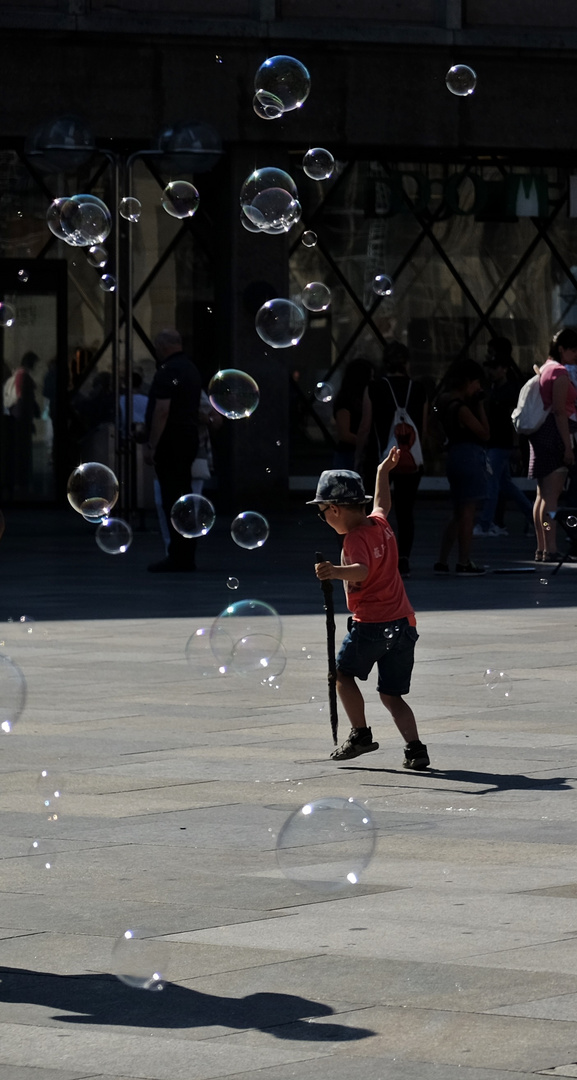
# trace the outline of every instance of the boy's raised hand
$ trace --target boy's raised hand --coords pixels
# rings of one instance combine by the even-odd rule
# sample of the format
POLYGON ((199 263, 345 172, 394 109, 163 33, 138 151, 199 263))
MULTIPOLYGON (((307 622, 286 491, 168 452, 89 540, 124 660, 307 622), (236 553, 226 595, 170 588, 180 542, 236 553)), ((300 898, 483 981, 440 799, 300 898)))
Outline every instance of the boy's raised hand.
POLYGON ((381 464, 381 466, 385 471, 390 472, 397 464, 399 460, 401 451, 397 446, 393 446, 386 457, 381 464))

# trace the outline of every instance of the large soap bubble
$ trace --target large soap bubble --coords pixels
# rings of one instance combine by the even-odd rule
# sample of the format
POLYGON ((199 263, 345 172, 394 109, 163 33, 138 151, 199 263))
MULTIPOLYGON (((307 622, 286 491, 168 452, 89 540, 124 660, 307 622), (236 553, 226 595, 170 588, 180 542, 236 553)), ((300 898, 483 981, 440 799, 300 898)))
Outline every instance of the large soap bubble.
POLYGON ((477 79, 476 73, 470 66, 459 64, 451 67, 447 73, 445 79, 447 87, 452 94, 462 97, 472 95, 476 87, 477 79))
POLYGON ((183 219, 194 216, 199 206, 200 197, 196 187, 188 181, 178 180, 169 183, 162 193, 161 202, 164 209, 170 216, 179 219, 183 219))
POLYGON ((26 683, 22 672, 16 663, 7 656, 0 654, 0 730, 4 733, 10 733, 21 715, 26 701, 26 683))
POLYGON ((224 369, 216 373, 209 383, 208 392, 210 401, 214 409, 222 415, 229 419, 236 420, 247 418, 254 412, 259 403, 259 387, 253 378, 245 372, 235 369, 224 369))
POLYGON ((166 976, 166 968, 169 952, 167 943, 147 931, 131 929, 127 929, 117 941, 112 951, 112 973, 126 985, 134 989, 158 991, 163 989, 166 976))
POLYGON ((268 301, 258 310, 255 320, 255 328, 260 338, 268 345, 274 348, 285 348, 297 345, 306 330, 306 314, 301 306, 290 300, 282 298, 276 298, 268 301))
POLYGON ((284 111, 290 111, 301 107, 308 96, 311 84, 310 75, 306 67, 299 61, 291 56, 283 55, 278 55, 267 59, 256 72, 254 86, 257 97, 261 100, 261 95, 268 94, 273 94, 280 100, 284 111))
POLYGON ((89 194, 77 194, 61 201, 59 209, 60 221, 65 241, 74 246, 90 246, 102 243, 109 235, 112 225, 111 215, 105 203, 97 197, 89 194))
POLYGON ((258 670, 262 671, 277 651, 282 641, 282 625, 279 615, 273 607, 259 600, 241 600, 227 606, 214 621, 210 633, 210 644, 220 673, 235 671, 241 674, 246 674, 255 669, 255 654, 258 653, 258 670))
POLYGON ((96 531, 95 538, 97 543, 101 550, 108 554, 116 555, 125 553, 131 545, 133 537, 132 529, 128 523, 121 519, 112 517, 108 517, 100 523, 96 531))
POLYGON ((331 293, 329 288, 322 282, 313 281, 307 284, 302 291, 301 298, 303 306, 309 310, 315 312, 325 311, 329 307, 331 300, 331 293))
POLYGON ((105 465, 95 462, 80 464, 71 474, 68 480, 67 491, 68 500, 71 506, 86 519, 99 522, 108 515, 118 499, 119 489, 118 481, 113 471, 105 465))
POLYGON ((236 516, 231 525, 231 537, 238 546, 250 550, 262 547, 268 538, 270 532, 268 521, 259 513, 252 511, 245 511, 236 516))
POLYGON ((298 200, 297 186, 292 178, 286 171, 273 167, 264 167, 253 171, 244 182, 241 188, 240 197, 241 208, 246 212, 246 208, 252 205, 255 199, 270 190, 281 190, 285 192, 294 200, 298 200))
POLYGON ((213 526, 215 519, 215 509, 211 501, 199 494, 188 494, 181 497, 176 501, 171 510, 171 522, 176 531, 186 538, 192 538, 206 535, 213 526))
POLYGON ((307 803, 289 817, 280 831, 277 841, 277 859, 282 872, 291 880, 318 892, 331 893, 356 885, 373 854, 375 846, 375 829, 367 809, 352 798, 326 797, 307 803))
POLYGON ((332 174, 334 167, 334 157, 328 150, 317 147, 311 149, 304 155, 302 164, 305 174, 310 178, 317 181, 328 179, 332 174))

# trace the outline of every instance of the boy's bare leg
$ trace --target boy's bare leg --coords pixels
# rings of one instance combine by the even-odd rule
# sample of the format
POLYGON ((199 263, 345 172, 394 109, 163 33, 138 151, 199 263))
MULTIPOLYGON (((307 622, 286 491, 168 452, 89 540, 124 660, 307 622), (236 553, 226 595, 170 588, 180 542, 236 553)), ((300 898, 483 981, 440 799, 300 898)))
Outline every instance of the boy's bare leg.
POLYGON ((390 713, 400 733, 407 743, 419 740, 418 731, 414 714, 410 706, 406 703, 402 697, 387 695, 381 693, 380 697, 384 706, 390 713))
POLYGON ((337 674, 337 689, 339 697, 352 727, 357 728, 361 728, 366 727, 365 708, 365 703, 361 692, 354 678, 350 676, 345 675, 338 671, 337 674))

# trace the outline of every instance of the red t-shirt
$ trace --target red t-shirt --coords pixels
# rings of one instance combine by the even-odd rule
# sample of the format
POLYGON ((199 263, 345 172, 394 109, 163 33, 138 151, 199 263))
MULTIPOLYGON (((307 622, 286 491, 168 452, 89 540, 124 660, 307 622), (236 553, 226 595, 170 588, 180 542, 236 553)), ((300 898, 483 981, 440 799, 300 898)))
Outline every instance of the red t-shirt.
POLYGON ((552 404, 553 386, 554 382, 559 378, 565 376, 567 379, 567 394, 565 406, 566 412, 568 416, 572 416, 575 411, 575 402, 577 398, 577 390, 573 385, 569 377, 566 367, 560 363, 549 358, 541 369, 540 380, 540 391, 543 404, 545 408, 551 408, 552 404))
POLYGON ((389 621, 406 616, 412 625, 416 625, 414 611, 407 596, 398 568, 398 551, 394 534, 383 512, 376 510, 367 517, 367 524, 358 527, 345 535, 342 550, 341 565, 363 564, 368 567, 368 575, 362 582, 344 581, 346 601, 355 621, 372 623, 389 621))

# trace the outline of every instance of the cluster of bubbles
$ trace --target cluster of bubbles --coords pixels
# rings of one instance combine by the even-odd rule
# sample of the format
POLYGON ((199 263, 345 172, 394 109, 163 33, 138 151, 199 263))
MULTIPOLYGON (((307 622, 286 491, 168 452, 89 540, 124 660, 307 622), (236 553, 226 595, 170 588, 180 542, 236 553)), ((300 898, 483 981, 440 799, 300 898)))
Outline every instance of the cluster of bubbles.
POLYGON ((55 237, 74 247, 89 247, 103 242, 109 235, 112 225, 111 215, 105 203, 99 198, 90 194, 78 194, 67 197, 60 197, 53 200, 47 212, 47 223, 50 230, 55 237))
POLYGON ((70 474, 67 486, 67 495, 70 505, 88 522, 97 526, 95 537, 98 547, 107 554, 125 554, 132 542, 133 536, 131 526, 122 519, 111 516, 111 511, 118 500, 119 486, 116 476, 109 467, 97 462, 88 462, 80 465, 70 474))
POLYGON ((289 174, 282 169, 271 167, 255 169, 247 178, 240 191, 241 218, 246 220, 249 231, 277 234, 288 232, 300 219, 302 211, 295 182, 289 174))
POLYGON ((317 892, 332 893, 357 885, 375 850, 376 830, 370 815, 365 806, 352 798, 325 797, 307 803, 290 815, 279 832, 276 844, 277 861, 282 873, 293 882, 317 892))
MULTIPOLYGON (((194 631, 186 644, 185 652, 193 677, 210 677, 216 675, 235 675, 256 679, 264 685, 270 685, 280 677, 286 665, 287 657, 282 641, 282 623, 277 611, 270 604, 254 599, 246 599, 229 604, 217 617, 210 627, 202 627, 194 631)), ((229 579, 229 587, 236 588, 235 579, 229 579)))

